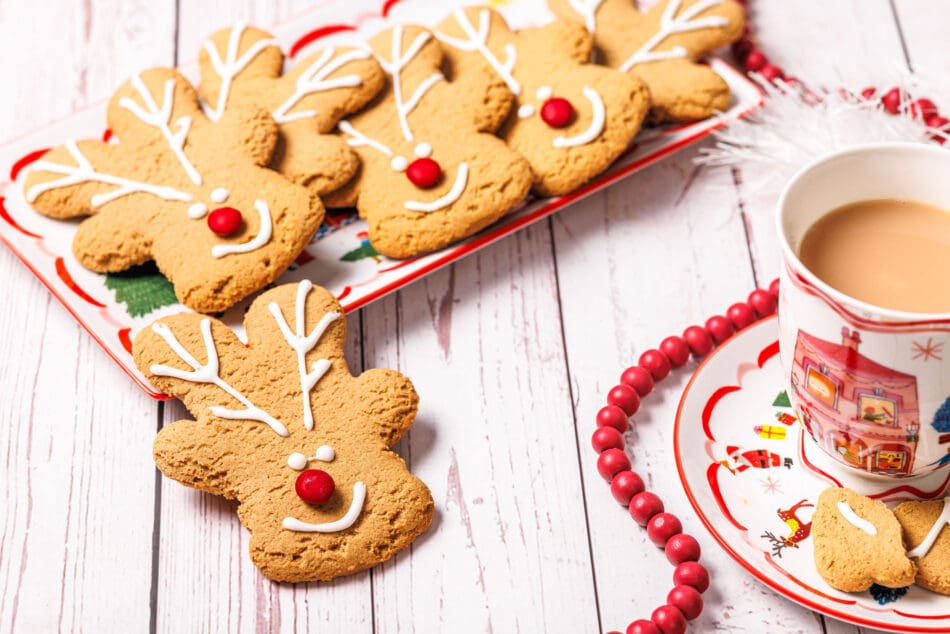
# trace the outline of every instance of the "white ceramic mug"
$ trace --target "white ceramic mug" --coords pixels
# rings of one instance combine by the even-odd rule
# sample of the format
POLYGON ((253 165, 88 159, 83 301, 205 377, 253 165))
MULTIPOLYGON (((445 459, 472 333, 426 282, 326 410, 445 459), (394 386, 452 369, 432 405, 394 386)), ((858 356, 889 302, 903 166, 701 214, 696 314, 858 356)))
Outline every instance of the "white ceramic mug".
MULTIPOLYGON (((858 201, 890 198, 916 200, 950 210, 950 150, 921 144, 887 143, 860 146, 823 157, 803 169, 787 184, 778 202, 778 231, 783 252, 779 311, 780 351, 791 398, 805 426, 819 446, 841 464, 864 473, 890 477, 921 476, 950 465, 950 313, 930 314, 903 312, 876 307, 847 296, 819 280, 798 258, 799 245, 807 229, 830 210, 858 201)), ((950 271, 933 271, 934 275, 950 275, 950 271)))

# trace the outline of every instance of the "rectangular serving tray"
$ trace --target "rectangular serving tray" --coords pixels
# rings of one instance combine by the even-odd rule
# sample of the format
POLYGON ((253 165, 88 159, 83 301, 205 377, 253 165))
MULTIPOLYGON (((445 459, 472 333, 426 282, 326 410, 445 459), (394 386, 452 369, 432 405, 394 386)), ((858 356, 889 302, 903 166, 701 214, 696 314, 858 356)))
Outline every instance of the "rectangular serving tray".
MULTIPOLYGON (((190 310, 170 298, 166 280, 153 272, 135 276, 108 276, 85 270, 74 258, 70 245, 79 221, 56 221, 34 212, 23 198, 20 184, 30 166, 45 150, 72 138, 95 138, 104 136, 106 100, 0 145, 0 185, 0 238, 139 386, 153 398, 163 398, 134 367, 130 343, 136 332, 160 316, 190 310)), ((299 259, 275 284, 307 279, 332 291, 347 312, 359 308, 555 212, 703 138, 715 130, 760 108, 763 95, 757 86, 723 60, 713 57, 708 64, 729 83, 733 97, 731 107, 719 116, 690 124, 644 129, 610 169, 575 192, 558 198, 530 198, 494 225, 464 241, 434 253, 399 261, 377 255, 366 238, 366 224, 353 213, 331 214, 299 259)), ((325 2, 273 30, 292 60, 328 43, 346 43, 379 30, 391 21, 436 24, 449 10, 467 2, 420 0, 337 0, 325 2)), ((544 23, 551 18, 542 0, 511 0, 500 8, 515 28, 544 23)), ((251 297, 227 311, 221 318, 238 331, 251 297)), ((197 80, 197 64, 193 61, 179 68, 188 78, 197 80)))

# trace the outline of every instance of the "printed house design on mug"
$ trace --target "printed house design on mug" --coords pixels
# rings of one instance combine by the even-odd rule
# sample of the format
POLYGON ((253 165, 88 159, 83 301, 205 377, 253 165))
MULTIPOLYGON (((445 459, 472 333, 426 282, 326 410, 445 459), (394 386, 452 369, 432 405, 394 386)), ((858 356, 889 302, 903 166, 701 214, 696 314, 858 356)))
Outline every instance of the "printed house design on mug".
POLYGON ((912 471, 920 426, 919 419, 916 377, 883 366, 860 354, 858 348, 861 342, 860 332, 842 327, 842 344, 828 342, 799 330, 795 347, 791 383, 799 398, 803 422, 815 441, 829 450, 842 462, 874 473, 904 475, 912 471), (842 423, 834 417, 849 421, 842 423))

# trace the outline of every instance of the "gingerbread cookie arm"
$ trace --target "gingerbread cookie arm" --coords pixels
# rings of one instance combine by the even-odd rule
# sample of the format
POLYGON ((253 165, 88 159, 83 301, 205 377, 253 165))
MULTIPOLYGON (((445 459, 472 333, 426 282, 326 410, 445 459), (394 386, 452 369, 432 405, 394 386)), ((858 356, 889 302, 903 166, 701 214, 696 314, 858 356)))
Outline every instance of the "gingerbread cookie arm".
POLYGON ((663 66, 646 64, 638 68, 635 74, 651 87, 651 105, 648 119, 653 123, 699 120, 715 113, 727 110, 731 102, 731 92, 727 83, 708 66, 694 63, 684 59, 668 60, 663 66), (675 77, 676 81, 671 81, 670 77, 675 77))
POLYGON ((230 473, 239 467, 239 457, 232 451, 227 451, 227 445, 234 441, 227 436, 235 432, 206 420, 180 420, 162 428, 153 442, 153 458, 158 468, 164 475, 192 488, 233 500, 239 496, 230 473))

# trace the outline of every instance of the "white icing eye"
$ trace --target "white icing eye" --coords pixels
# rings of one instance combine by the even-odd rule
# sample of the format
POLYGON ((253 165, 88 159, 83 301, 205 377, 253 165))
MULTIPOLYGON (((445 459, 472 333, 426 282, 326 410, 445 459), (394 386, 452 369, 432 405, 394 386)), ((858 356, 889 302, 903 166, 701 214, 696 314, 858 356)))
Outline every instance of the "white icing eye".
POLYGON ((426 143, 421 143, 416 145, 414 149, 414 153, 417 157, 424 158, 431 156, 433 150, 430 144, 426 143))
POLYGON ((190 218, 195 219, 199 219, 205 216, 208 212, 207 206, 202 203, 195 203, 190 206, 188 210, 188 214, 190 218))
POLYGON ((296 451, 290 455, 287 460, 287 463, 289 467, 295 470, 300 471, 306 468, 308 461, 305 455, 296 451))
POLYGON ((324 445, 318 448, 314 457, 314 458, 323 462, 332 462, 335 457, 335 452, 330 446, 324 445))
POLYGON ((535 111, 534 105, 529 104, 524 104, 519 107, 517 114, 520 119, 528 118, 534 115, 535 111))
POLYGON ((392 158, 390 165, 392 169, 398 172, 402 172, 406 170, 408 166, 408 162, 407 159, 401 156, 396 156, 392 158))
POLYGON ((216 188, 211 192, 210 197, 211 201, 215 203, 223 203, 229 198, 230 194, 229 190, 222 188, 216 188))
POLYGON ((537 100, 544 101, 552 97, 553 93, 553 89, 549 86, 542 86, 537 90, 536 94, 537 100))

